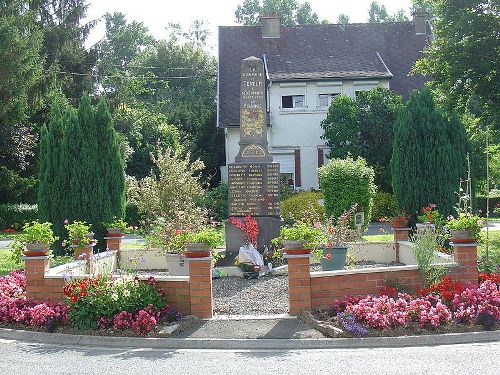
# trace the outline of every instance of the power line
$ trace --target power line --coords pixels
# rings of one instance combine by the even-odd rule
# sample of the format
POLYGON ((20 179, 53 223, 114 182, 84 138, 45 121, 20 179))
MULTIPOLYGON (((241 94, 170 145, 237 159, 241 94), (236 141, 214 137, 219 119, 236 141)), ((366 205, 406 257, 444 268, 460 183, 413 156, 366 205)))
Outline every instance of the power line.
POLYGON ((158 80, 163 80, 186 79, 196 79, 210 77, 216 78, 216 74, 211 75, 207 75, 199 76, 201 75, 181 76, 170 76, 166 77, 148 76, 133 76, 111 75, 105 75, 101 76, 97 74, 89 73, 80 73, 64 71, 52 71, 46 70, 46 73, 54 72, 60 74, 64 74, 76 76, 85 76, 97 78, 112 78, 131 79, 135 79, 158 80))

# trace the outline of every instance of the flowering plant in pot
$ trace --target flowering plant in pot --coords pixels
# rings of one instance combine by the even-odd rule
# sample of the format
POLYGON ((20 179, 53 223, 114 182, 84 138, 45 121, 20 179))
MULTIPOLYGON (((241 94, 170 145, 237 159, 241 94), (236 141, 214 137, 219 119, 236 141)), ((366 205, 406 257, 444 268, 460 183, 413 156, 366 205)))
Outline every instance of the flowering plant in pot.
POLYGON ((91 226, 84 221, 75 221, 71 223, 67 220, 65 220, 65 227, 68 233, 68 238, 67 242, 63 242, 63 246, 68 245, 74 248, 81 249, 87 246, 96 244, 97 240, 93 239, 94 233, 90 230, 91 226))
POLYGON ((480 218, 470 213, 460 212, 456 218, 451 215, 447 218, 448 220, 445 225, 447 229, 451 232, 452 242, 459 243, 475 242, 475 241, 479 240, 481 228, 483 224, 480 218))
POLYGON ((23 227, 23 234, 18 238, 16 240, 13 245, 14 249, 19 249, 27 256, 42 256, 50 252, 49 248, 54 242, 58 240, 58 236, 54 236, 52 229, 52 224, 48 222, 41 223, 37 220, 25 224, 23 227))
POLYGON ((103 226, 106 227, 107 233, 108 236, 113 237, 121 237, 122 235, 127 229, 128 224, 122 219, 121 218, 113 217, 113 221, 109 222, 103 222, 103 226))
POLYGON ((187 257, 204 257, 210 255, 210 249, 214 249, 218 246, 223 244, 223 240, 224 238, 221 232, 212 227, 204 227, 203 229, 193 232, 189 232, 187 236, 185 245, 187 257))
POLYGON ((336 219, 331 217, 324 224, 318 223, 317 227, 322 229, 323 234, 323 238, 325 242, 321 247, 322 253, 320 260, 323 270, 328 271, 342 269, 344 268, 346 262, 347 252, 347 243, 360 239, 360 234, 353 228, 353 217, 358 208, 358 204, 354 204, 340 216, 336 219))
POLYGON ((402 210, 401 212, 389 219, 392 228, 406 228, 409 224, 410 218, 411 220, 411 215, 406 210, 402 210))
POLYGON ((422 208, 421 213, 421 214, 417 216, 417 218, 420 222, 425 224, 429 223, 432 224, 438 228, 442 227, 446 220, 445 219, 439 212, 437 209, 437 205, 435 204, 430 204, 422 208))
POLYGON ((322 237, 322 229, 312 226, 300 221, 296 221, 292 226, 285 226, 281 228, 279 237, 272 240, 273 245, 277 245, 282 244, 288 254, 294 254, 309 253, 313 249, 317 247, 321 241, 322 237))

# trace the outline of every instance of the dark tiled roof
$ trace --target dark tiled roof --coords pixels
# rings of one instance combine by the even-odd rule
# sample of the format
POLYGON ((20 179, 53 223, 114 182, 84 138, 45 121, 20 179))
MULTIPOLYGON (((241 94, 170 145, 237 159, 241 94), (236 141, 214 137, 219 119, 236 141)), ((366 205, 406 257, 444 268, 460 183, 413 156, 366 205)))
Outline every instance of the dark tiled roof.
POLYGON ((242 59, 252 56, 266 58, 269 78, 275 81, 334 79, 371 79, 390 78, 390 89, 407 98, 410 91, 423 86, 425 78, 419 75, 407 76, 416 60, 421 57, 427 40, 426 35, 416 35, 413 22, 397 22, 393 23, 349 24, 343 28, 339 25, 306 25, 281 28, 281 35, 279 39, 261 39, 261 26, 249 27, 245 26, 219 27, 219 127, 239 126, 240 68, 242 59))

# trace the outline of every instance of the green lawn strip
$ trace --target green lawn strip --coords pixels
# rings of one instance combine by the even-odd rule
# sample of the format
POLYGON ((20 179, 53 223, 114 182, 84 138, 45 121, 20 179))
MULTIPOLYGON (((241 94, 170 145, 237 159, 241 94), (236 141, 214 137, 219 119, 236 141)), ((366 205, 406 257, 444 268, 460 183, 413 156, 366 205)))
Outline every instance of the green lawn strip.
MULTIPOLYGON (((488 255, 491 260, 497 264, 500 264, 500 231, 496 230, 497 231, 489 231, 488 238, 488 255)), ((478 254, 481 258, 486 256, 486 241, 487 235, 486 231, 481 231, 481 243, 478 249, 478 254)))
POLYGON ((373 242, 390 242, 394 241, 394 239, 393 234, 381 234, 377 235, 366 235, 362 237, 364 239, 362 240, 373 242))

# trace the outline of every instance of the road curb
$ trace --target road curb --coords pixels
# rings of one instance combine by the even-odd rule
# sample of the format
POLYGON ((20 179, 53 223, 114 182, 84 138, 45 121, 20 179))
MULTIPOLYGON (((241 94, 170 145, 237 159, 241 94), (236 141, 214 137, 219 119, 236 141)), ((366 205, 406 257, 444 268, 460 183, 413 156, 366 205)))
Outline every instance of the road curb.
POLYGON ((115 348, 140 348, 163 349, 210 349, 233 350, 238 349, 283 350, 366 348, 405 347, 446 345, 489 342, 500 341, 500 331, 491 331, 414 336, 396 337, 372 337, 356 339, 350 338, 298 339, 202 339, 189 338, 185 339, 175 338, 145 338, 78 335, 29 331, 0 328, 0 339, 9 340, 67 346, 115 348))

